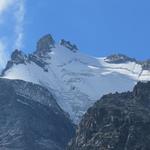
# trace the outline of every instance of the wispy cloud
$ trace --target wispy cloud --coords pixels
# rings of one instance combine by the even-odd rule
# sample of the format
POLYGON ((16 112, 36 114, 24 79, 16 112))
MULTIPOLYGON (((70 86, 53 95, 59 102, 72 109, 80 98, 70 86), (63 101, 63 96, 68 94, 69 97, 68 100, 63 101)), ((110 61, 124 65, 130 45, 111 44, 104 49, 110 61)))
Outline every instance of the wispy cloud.
POLYGON ((6 45, 7 45, 5 41, 3 40, 5 39, 0 39, 0 71, 2 67, 3 69, 4 66, 7 62, 8 58, 8 54, 6 50, 6 45))
MULTIPOLYGON (((5 17, 4 17, 6 12, 8 12, 12 11, 12 16, 8 16, 13 18, 14 19, 14 23, 11 26, 13 30, 9 33, 9 37, 4 35, 2 36, 4 37, 0 37, 0 66, 4 66, 7 61, 8 57, 8 51, 6 50, 11 49, 21 49, 23 46, 24 29, 24 25, 25 9, 25 0, 0 0, 0 23, 4 24, 2 25, 8 24, 8 22, 5 22, 5 17), (11 47, 7 47, 7 46, 9 42, 10 37, 16 37, 13 40, 14 41, 12 46, 11 47), (3 40, 4 39, 6 40, 3 40)), ((11 52, 11 51, 9 52, 10 54, 11 52)), ((10 39, 12 40, 12 38, 10 39)))
MULTIPOLYGON (((0 72, 1 70, 5 65, 7 62, 8 58, 8 54, 6 50, 7 46, 6 42, 3 37, 0 37, 0 72)), ((0 0, 0 23, 4 22, 3 21, 3 15, 8 8, 13 4, 14 0, 0 0)))
POLYGON ((0 15, 6 10, 7 10, 8 7, 12 4, 13 4, 14 0, 0 0, 0 15))
POLYGON ((24 24, 25 10, 25 1, 23 0, 17 0, 16 10, 14 16, 15 14, 15 23, 16 21, 15 26, 15 27, 14 31, 15 29, 15 34, 16 38, 15 41, 14 48, 21 49, 23 45, 24 28, 24 24))

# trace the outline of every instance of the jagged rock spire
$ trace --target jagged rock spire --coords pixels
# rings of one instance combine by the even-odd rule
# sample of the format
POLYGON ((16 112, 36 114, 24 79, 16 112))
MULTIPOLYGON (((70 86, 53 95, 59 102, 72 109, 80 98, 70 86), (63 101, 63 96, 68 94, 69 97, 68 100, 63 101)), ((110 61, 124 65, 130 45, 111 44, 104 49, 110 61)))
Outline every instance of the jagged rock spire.
POLYGON ((48 34, 44 36, 37 42, 36 51, 35 53, 40 56, 42 56, 46 53, 51 51, 51 48, 53 48, 55 44, 55 42, 53 38, 50 34, 48 34))
POLYGON ((59 44, 69 49, 74 52, 76 52, 78 49, 76 45, 75 44, 71 44, 70 41, 67 41, 63 39, 59 42, 61 43, 59 44))
POLYGON ((11 68, 13 65, 14 64, 22 64, 26 63, 26 62, 28 58, 28 56, 26 55, 21 51, 17 49, 16 50, 15 49, 11 55, 11 60, 8 61, 4 70, 2 71, 1 76, 3 76, 7 70, 11 68))
POLYGON ((24 63, 27 57, 23 52, 17 49, 11 54, 11 60, 12 62, 17 64, 22 63, 24 63))

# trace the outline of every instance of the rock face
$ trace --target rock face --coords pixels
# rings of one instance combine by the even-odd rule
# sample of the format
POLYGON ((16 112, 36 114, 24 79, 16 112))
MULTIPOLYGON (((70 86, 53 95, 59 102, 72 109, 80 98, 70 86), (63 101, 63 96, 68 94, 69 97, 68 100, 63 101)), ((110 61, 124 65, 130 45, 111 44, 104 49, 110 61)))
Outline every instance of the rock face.
POLYGON ((44 36, 37 42, 36 52, 35 53, 39 56, 43 56, 47 53, 51 51, 51 48, 53 48, 55 43, 55 42, 51 35, 49 34, 44 36))
POLYGON ((121 54, 113 54, 115 55, 111 55, 106 58, 106 62, 111 63, 116 63, 116 64, 130 62, 137 62, 136 59, 128 57, 128 56, 121 54))
POLYGON ((150 70, 150 59, 142 63, 142 68, 146 70, 150 70))
POLYGON ((77 130, 75 138, 70 142, 68 150, 150 150, 150 82, 146 83, 139 82, 134 88, 133 92, 121 93, 122 94, 116 93, 103 96, 101 100, 95 103, 95 105, 89 109, 83 118, 77 130))
POLYGON ((114 54, 112 55, 111 55, 107 57, 106 57, 105 61, 108 63, 115 64, 126 63, 130 62, 134 62, 140 65, 141 65, 143 70, 150 70, 150 60, 143 61, 139 61, 133 58, 131 58, 125 55, 121 54, 114 54))
POLYGON ((11 57, 11 61, 16 64, 25 63, 25 62, 27 58, 27 57, 23 52, 16 49, 12 54, 11 57))
POLYGON ((49 91, 42 87, 35 84, 30 83, 18 80, 13 80, 13 81, 5 79, 0 79, 0 149, 3 150, 63 150, 74 133, 74 126, 71 122, 66 115, 58 105, 55 100, 49 92, 49 91))
POLYGON ((8 61, 6 67, 2 72, 1 74, 4 75, 4 72, 11 68, 14 64, 16 65, 21 64, 25 64, 28 58, 27 57, 23 52, 18 50, 17 48, 11 55, 11 60, 8 61))
POLYGON ((60 45, 61 45, 69 49, 74 52, 77 52, 78 48, 77 47, 75 44, 71 44, 70 41, 65 41, 67 40, 62 39, 60 43, 60 45))

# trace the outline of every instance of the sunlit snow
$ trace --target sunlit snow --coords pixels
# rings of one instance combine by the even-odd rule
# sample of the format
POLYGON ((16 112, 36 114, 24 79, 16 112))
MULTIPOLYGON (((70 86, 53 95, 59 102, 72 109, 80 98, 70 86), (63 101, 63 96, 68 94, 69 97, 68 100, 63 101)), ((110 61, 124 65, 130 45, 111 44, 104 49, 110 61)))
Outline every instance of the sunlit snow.
POLYGON ((85 112, 96 100, 100 99, 102 95, 117 91, 120 92, 131 90, 136 83, 141 80, 143 81, 150 80, 150 71, 142 70, 141 65, 134 62, 130 62, 122 64, 112 64, 105 62, 105 58, 97 58, 88 56, 81 53, 79 51, 75 53, 68 49, 58 44, 52 50, 49 54, 50 58, 45 60, 48 64, 47 66, 48 72, 46 72, 40 67, 33 62, 32 63, 15 65, 10 69, 6 71, 4 78, 13 79, 19 79, 39 84, 48 88, 53 93, 57 100, 59 104, 65 111, 69 113, 72 119, 77 122, 85 112))

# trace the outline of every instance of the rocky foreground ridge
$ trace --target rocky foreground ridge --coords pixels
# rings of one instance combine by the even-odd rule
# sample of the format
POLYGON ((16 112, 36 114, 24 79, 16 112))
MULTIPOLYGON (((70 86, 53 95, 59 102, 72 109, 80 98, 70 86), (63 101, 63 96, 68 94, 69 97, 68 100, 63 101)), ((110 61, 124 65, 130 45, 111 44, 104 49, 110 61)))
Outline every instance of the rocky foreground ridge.
POLYGON ((0 79, 0 150, 64 150, 71 137, 74 135, 74 126, 71 121, 66 114, 59 106, 49 91, 42 87, 38 85, 24 81, 16 80, 0 79))
POLYGON ((77 130, 75 138, 70 142, 68 150, 150 150, 150 82, 144 83, 139 82, 134 88, 133 92, 128 92, 119 94, 119 93, 105 95, 97 102, 96 102, 94 106, 88 109, 87 113, 84 116, 77 130))

